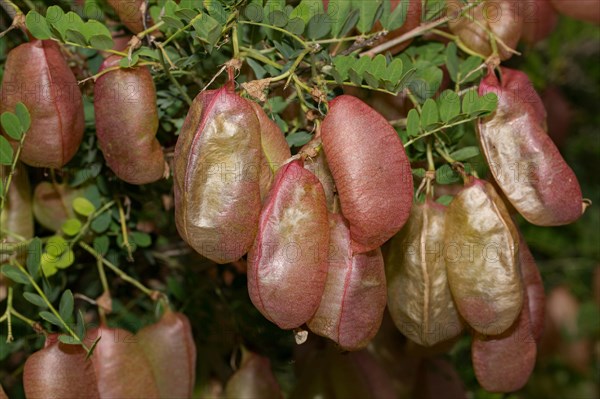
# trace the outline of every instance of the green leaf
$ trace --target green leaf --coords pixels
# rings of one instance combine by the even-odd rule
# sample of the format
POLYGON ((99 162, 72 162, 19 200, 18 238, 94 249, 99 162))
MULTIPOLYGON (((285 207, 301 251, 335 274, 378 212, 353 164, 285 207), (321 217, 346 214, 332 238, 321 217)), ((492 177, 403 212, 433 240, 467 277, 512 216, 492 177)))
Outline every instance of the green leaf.
POLYGON ((458 76, 459 66, 459 62, 457 54, 457 48, 455 42, 450 42, 447 47, 445 52, 446 62, 446 66, 450 77, 452 81, 457 82, 458 76))
POLYGON ((267 20, 269 24, 278 27, 282 27, 286 26, 288 22, 288 18, 285 12, 281 10, 272 10, 267 16, 267 20))
POLYGON ((74 299, 71 290, 67 289, 62 294, 59 306, 59 314, 63 320, 69 320, 72 316, 74 308, 74 299))
POLYGON ((373 59, 370 64, 368 70, 364 72, 363 76, 367 83, 372 87, 376 88, 380 86, 380 82, 386 77, 387 67, 387 62, 385 57, 380 54, 373 59))
POLYGON ((85 217, 89 217, 91 215, 96 211, 96 207, 86 198, 82 197, 78 197, 73 200, 72 206, 75 212, 85 217))
POLYGON ((23 129, 23 132, 27 132, 29 129, 31 125, 31 118, 30 113, 26 106, 21 102, 20 102, 16 104, 15 108, 15 112, 18 118, 23 129))
POLYGON ((438 108, 435 101, 431 98, 426 100, 422 108, 421 119, 421 124, 424 129, 426 129, 439 122, 439 117, 438 108))
POLYGON ((93 231, 99 234, 104 233, 109 227, 111 222, 111 218, 110 213, 106 212, 104 212, 93 220, 90 226, 93 231))
POLYGON ((195 21, 193 25, 195 30, 200 38, 205 40, 209 45, 214 46, 219 39, 221 31, 221 26, 218 21, 213 18, 207 14, 202 14, 202 17, 195 21))
POLYGON ((390 14, 387 18, 382 18, 382 25, 386 30, 391 31, 399 28, 403 26, 407 18, 409 4, 411 0, 402 0, 390 14))
POLYGON ((371 58, 367 56, 363 56, 358 59, 358 61, 353 64, 350 69, 348 74, 351 81, 357 85, 362 84, 364 72, 369 69, 369 67, 371 64, 371 58))
POLYGON ((112 37, 103 35, 95 35, 91 37, 89 41, 91 46, 98 49, 102 50, 106 50, 110 49, 115 46, 112 37))
MULTIPOLYGON (((355 27, 359 21, 360 17, 360 11, 357 9, 353 9, 348 15, 337 37, 343 37, 347 35, 351 30, 355 28, 355 27)), ((351 2, 347 0, 341 0, 346 2, 349 3, 351 2)))
POLYGON ((440 96, 440 100, 439 111, 442 122, 447 123, 451 121, 460 114, 461 104, 459 96, 455 92, 450 90, 445 90, 440 96))
MULTIPOLYGON (((336 38, 340 37, 340 33, 346 22, 347 21, 351 11, 351 1, 345 0, 330 0, 328 7, 327 13, 330 17, 331 21, 331 35, 336 38)), ((359 15, 357 12, 355 14, 359 15)))
POLYGON ((61 228, 64 233, 70 236, 74 236, 80 232, 82 225, 80 221, 78 219, 72 218, 73 219, 68 219, 62 226, 61 228))
POLYGON ((44 40, 52 38, 52 33, 50 30, 49 25, 45 17, 40 14, 36 11, 30 11, 26 17, 26 25, 29 32, 37 39, 44 40))
POLYGON ((168 27, 176 29, 180 29, 185 27, 185 25, 180 19, 173 16, 163 15, 162 20, 165 24, 168 27))
POLYGON ((132 232, 131 231, 130 236, 133 242, 140 247, 144 248, 148 247, 152 244, 152 240, 150 235, 146 233, 135 231, 137 232, 132 232))
POLYGON ((44 309, 48 307, 47 303, 45 301, 42 297, 37 294, 29 292, 23 292, 23 297, 29 302, 40 308, 44 309))
POLYGON ((479 79, 483 75, 483 71, 484 70, 480 69, 476 72, 472 72, 476 69, 480 67, 482 60, 475 56, 471 56, 461 63, 459 68, 458 81, 462 84, 471 82, 479 79))
POLYGON ((68 250, 68 243, 63 237, 55 235, 49 238, 46 243, 45 248, 45 252, 51 256, 56 258, 61 256, 64 252, 68 250))
POLYGON ((28 276, 16 266, 6 264, 2 266, 1 271, 2 269, 2 274, 9 278, 11 280, 16 283, 29 285, 30 283, 28 276))
POLYGON ((286 30, 297 35, 301 35, 303 34, 306 27, 306 25, 303 19, 298 17, 297 18, 293 18, 289 19, 287 24, 285 27, 286 30))
POLYGON ((38 275, 40 266, 42 250, 42 241, 38 237, 34 237, 28 246, 28 253, 26 261, 26 265, 29 272, 31 276, 35 279, 38 275))
POLYGON ((367 1, 363 0, 352 0, 352 7, 359 10, 359 19, 357 27, 360 33, 366 33, 370 32, 375 22, 379 17, 383 10, 383 0, 371 0, 367 1))
POLYGON ((466 114, 471 115, 477 111, 477 104, 478 98, 477 91, 474 87, 465 93, 463 97, 462 104, 462 112, 466 114))
POLYGON ((299 131, 301 132, 296 132, 291 134, 286 137, 287 142, 290 147, 294 146, 296 147, 300 147, 307 143, 312 139, 312 135, 304 131, 299 131))
POLYGON ((56 267, 56 263, 54 260, 50 261, 47 260, 47 254, 43 254, 42 256, 41 267, 43 273, 45 277, 50 277, 57 273, 58 269, 56 267))
POLYGON ((443 205, 448 206, 452 201, 454 197, 450 195, 442 195, 435 201, 443 205))
POLYGON ((407 132, 410 137, 415 137, 419 135, 420 133, 420 118, 419 114, 417 110, 413 108, 409 112, 407 118, 407 132))
POLYGON ((11 112, 4 112, 0 117, 0 122, 5 132, 13 139, 17 141, 21 139, 24 130, 17 115, 11 112))
POLYGON ((58 269, 63 269, 67 268, 73 264, 75 259, 74 253, 72 250, 68 250, 61 255, 56 260, 55 267, 58 269))
POLYGON ((5 137, 4 136, 0 136, 0 164, 5 165, 11 165, 13 160, 14 152, 12 147, 5 137))
POLYGON ((348 73, 350 69, 357 60, 355 58, 348 56, 338 56, 333 59, 334 71, 338 73, 333 75, 336 81, 340 84, 344 82, 348 77, 348 73))
POLYGON ((457 161, 463 161, 474 157, 480 154, 480 151, 478 147, 474 146, 469 146, 460 149, 450 154, 451 158, 457 161))
POLYGON ((106 236, 95 237, 93 244, 94 250, 100 254, 100 255, 105 256, 109 249, 110 242, 108 237, 106 236))
POLYGON ((423 168, 415 168, 417 169, 413 169, 412 172, 413 176, 423 179, 426 175, 426 170, 423 168))
POLYGON ((445 164, 440 167, 440 168, 436 170, 436 182, 439 184, 451 184, 460 181, 460 177, 449 165, 445 164))
POLYGON ((54 325, 58 326, 59 327, 63 327, 63 324, 59 318, 54 315, 54 314, 47 311, 43 311, 39 313, 39 316, 43 319, 49 322, 54 325))
POLYGON ((306 29, 307 32, 306 35, 309 39, 316 40, 321 38, 325 36, 329 33, 331 25, 328 15, 324 14, 317 14, 312 17, 308 22, 306 29))

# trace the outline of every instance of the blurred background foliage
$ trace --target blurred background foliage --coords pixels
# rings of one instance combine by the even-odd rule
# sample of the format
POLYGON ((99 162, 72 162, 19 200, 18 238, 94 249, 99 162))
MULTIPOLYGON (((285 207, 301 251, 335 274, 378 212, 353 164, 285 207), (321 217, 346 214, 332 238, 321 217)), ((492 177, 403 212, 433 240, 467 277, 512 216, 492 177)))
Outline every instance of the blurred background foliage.
MULTIPOLYGON (((519 219, 519 224, 535 257, 554 310, 548 310, 575 321, 575 325, 548 325, 535 370, 528 384, 522 391, 510 394, 491 394, 482 390, 476 380, 470 358, 470 338, 465 335, 444 355, 455 367, 471 397, 480 399, 521 398, 597 398, 600 379, 600 184, 597 167, 600 154, 600 31, 599 27, 562 17, 559 25, 549 38, 533 47, 520 47, 523 57, 513 57, 506 65, 527 71, 548 108, 550 133, 579 179, 584 195, 595 203, 579 221, 569 226, 550 228, 535 227, 519 219)), ((123 263, 131 275, 153 288, 166 291, 174 307, 187 315, 191 321, 198 352, 197 393, 198 397, 211 397, 232 374, 238 359, 240 345, 270 358, 277 379, 287 397, 302 386, 302 373, 296 373, 303 348, 296 346, 293 333, 279 329, 261 316, 248 299, 243 263, 218 266, 193 253, 178 240, 172 213, 163 213, 170 190, 169 184, 165 182, 142 187, 122 186, 132 200, 131 207, 137 210, 136 229, 149 232, 155 239, 152 248, 138 248, 134 265, 123 263)), ((22 397, 21 376, 25 357, 42 346, 43 338, 18 321, 13 326, 16 341, 6 345, 6 324, 0 324, 0 380, 12 399, 22 397)), ((153 302, 117 278, 112 278, 111 287, 114 300, 109 324, 135 331, 155 320, 153 302)), ((167 148, 174 145, 173 136, 166 134, 177 130, 185 116, 184 103, 177 97, 165 76, 156 76, 162 125, 160 140, 167 148)), ((397 379, 408 397, 413 397, 417 363, 400 336, 391 332, 385 326, 371 349, 377 351, 379 344, 395 336, 398 356, 384 363, 397 379)), ((78 259, 74 273, 63 273, 54 281, 57 294, 67 286, 84 297, 95 298, 103 292, 95 272, 95 261, 91 256, 78 259)), ((78 171, 95 174, 95 185, 100 186, 106 183, 100 170, 94 172, 96 157, 93 132, 88 128, 83 149, 77 159, 70 164, 65 179, 76 179, 78 171)), ((4 65, 7 49, 14 46, 12 34, 0 40, 0 65, 4 65)), ((95 306, 78 300, 77 305, 92 322, 95 306)), ((327 374, 341 385, 348 384, 347 376, 341 372, 327 374)), ((31 305, 16 295, 14 308, 25 309, 31 305)), ((47 178, 44 171, 30 171, 33 182, 47 178)), ((203 62, 213 70, 224 60, 210 59, 203 62)), ((312 336, 306 345, 322 347, 326 344, 312 336)), ((46 1, 68 8, 71 1, 46 1)), ((118 182, 111 181, 111 191, 119 191, 118 182)), ((91 59, 92 73, 101 60, 91 59)), ((1 26, 7 26, 7 16, 2 14, 1 26)), ((93 108, 88 96, 87 111, 93 108)))

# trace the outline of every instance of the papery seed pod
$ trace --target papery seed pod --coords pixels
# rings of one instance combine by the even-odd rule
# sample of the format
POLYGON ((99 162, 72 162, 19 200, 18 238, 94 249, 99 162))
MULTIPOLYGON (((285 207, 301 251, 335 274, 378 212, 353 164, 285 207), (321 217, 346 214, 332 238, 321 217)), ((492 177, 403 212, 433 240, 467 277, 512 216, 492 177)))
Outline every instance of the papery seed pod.
POLYGON ((415 393, 414 397, 417 399, 437 399, 442 398, 463 399, 467 399, 467 393, 463 382, 453 364, 443 358, 425 359, 420 365, 416 384, 415 385, 415 393))
MULTIPOLYGON (((141 8, 145 0, 108 0, 108 4, 113 8, 121 21, 130 31, 136 34, 144 30, 143 20, 144 16, 142 13, 141 8)), ((147 26, 153 25, 151 24, 147 26)))
POLYGON ((325 193, 327 205, 329 212, 334 212, 335 194, 335 184, 324 152, 322 148, 322 142, 320 138, 315 138, 301 148, 300 152, 308 155, 307 159, 305 160, 304 167, 313 173, 318 178, 322 185, 325 193))
POLYGON ((261 204, 259 178, 261 160, 260 139, 260 124, 250 103, 235 93, 229 84, 218 90, 206 91, 199 94, 190 108, 177 142, 174 158, 175 219, 178 231, 182 238, 200 254, 218 263, 228 263, 239 259, 249 250, 256 235, 261 204))
MULTIPOLYGON (((159 123, 155 89, 151 74, 146 67, 137 67, 119 69, 105 73, 96 80, 94 95, 94 105, 98 143, 105 157, 107 164, 120 179, 132 184, 146 184, 159 180, 165 173, 165 161, 161 146, 156 137, 159 123)), ((100 66, 100 71, 105 71, 110 68, 118 67, 122 57, 111 56, 100 66)))
POLYGON ((511 52, 498 41, 498 38, 507 46, 515 50, 522 33, 522 16, 514 0, 485 0, 471 10, 467 11, 468 15, 458 15, 460 11, 465 5, 461 0, 446 0, 450 31, 459 37, 464 44, 469 48, 485 56, 490 56, 493 52, 490 35, 484 29, 488 29, 494 33, 500 60, 506 60, 513 56, 511 52))
POLYGON ((189 320, 185 315, 167 310, 158 322, 145 327, 138 332, 136 337, 150 363, 161 398, 191 398, 195 382, 196 360, 196 349, 189 320))
POLYGON ((485 390, 492 392, 511 392, 522 388, 527 382, 535 366, 537 351, 536 343, 532 333, 530 321, 527 291, 523 291, 524 305, 518 318, 508 330, 499 335, 485 335, 475 332, 473 337, 471 351, 473 366, 478 381, 485 390))
POLYGON ((278 399, 283 398, 282 392, 280 387, 272 372, 269 358, 244 350, 242 353, 242 359, 239 369, 231 376, 226 385, 223 397, 223 399, 278 399))
POLYGON ((343 216, 349 221, 352 241, 352 249, 354 253, 368 252, 377 248, 399 231, 408 218, 412 203, 413 191, 413 183, 411 169, 402 143, 393 127, 377 112, 359 99, 348 95, 341 95, 329 103, 329 112, 322 124, 321 135, 325 152, 338 192, 343 216))
POLYGON ((34 188, 33 203, 33 213, 36 220, 44 227, 52 231, 58 231, 66 220, 75 216, 72 206, 73 200, 77 197, 83 195, 82 190, 70 188, 65 184, 55 184, 48 182, 41 182, 34 188))
MULTIPOLYGON (((27 239, 33 238, 34 232, 31 189, 26 169, 23 165, 19 163, 14 172, 11 185, 8 192, 4 207, 1 211, 0 218, 0 225, 6 233, 0 232, 0 247, 5 243, 17 242, 9 233, 17 235, 27 239)), ((2 166, 0 169, 0 181, 7 182, 6 178, 9 172, 9 168, 2 166)), ((0 255, 0 262, 4 262, 9 259, 3 255, 0 255)), ((20 258, 26 257, 26 247, 20 254, 20 258)))
POLYGON ((534 259, 524 239, 520 235, 519 250, 520 267, 523 283, 527 291, 530 320, 531 329, 534 339, 539 343, 543 333, 545 321, 545 307, 546 301, 543 283, 541 276, 534 259))
POLYGON ((409 219, 404 228, 392 239, 386 265, 386 274, 388 285, 388 307, 393 320, 398 329, 411 340, 423 346, 431 346, 453 338, 460 334, 463 328, 451 295, 446 273, 446 266, 443 254, 444 232, 446 221, 446 207, 428 199, 425 203, 413 205, 409 219))
POLYGON ((277 124, 271 119, 267 115, 260 105, 254 102, 250 102, 256 114, 260 124, 261 140, 261 147, 260 182, 261 199, 264 199, 268 193, 273 181, 276 172, 291 155, 291 151, 283 133, 277 124))
POLYGON ((581 189, 574 173, 564 160, 545 130, 545 112, 541 101, 532 87, 527 75, 519 71, 501 67, 503 83, 499 82, 492 68, 479 85, 479 94, 496 93, 498 97, 498 108, 491 116, 480 119, 478 126, 478 135, 480 144, 494 178, 506 196, 519 213, 531 223, 542 226, 553 226, 571 223, 579 218, 584 211, 581 189))
POLYGON ((59 342, 57 335, 51 335, 46 338, 46 343, 44 348, 28 357, 24 367, 23 380, 25 394, 28 399, 91 399, 100 398, 92 360, 86 359, 86 352, 81 345, 68 345, 59 342))
POLYGON ((482 334, 497 335, 507 330, 514 322, 520 313, 523 302, 523 286, 519 269, 518 256, 518 233, 505 206, 491 185, 483 180, 472 179, 454 198, 447 210, 443 250, 450 289, 459 313, 469 325, 482 334))
POLYGON ((386 302, 386 284, 383 260, 380 249, 361 254, 352 255, 350 233, 346 223, 340 214, 329 214, 330 231, 329 252, 327 278, 324 291, 318 309, 306 325, 315 333, 331 339, 346 350, 357 350, 366 346, 370 340, 377 332, 380 326, 386 302))
POLYGON ((34 40, 18 46, 10 51, 6 61, 0 98, 0 113, 14 110, 17 102, 23 102, 31 114, 31 126, 26 135, 20 160, 33 167, 60 168, 73 158, 82 140, 84 128, 84 114, 82 96, 75 78, 63 56, 57 43, 52 40, 34 40))
POLYGON ((550 0, 523 0, 519 3, 522 4, 523 22, 523 26, 522 39, 527 43, 534 44, 548 37, 554 30, 558 22, 558 15, 552 6, 550 0))
POLYGON ((159 392, 150 362, 146 356, 138 338, 126 330, 101 326, 87 331, 86 342, 90 343, 101 337, 91 357, 101 398, 117 398, 124 399, 129 398, 133 399, 144 398, 159 398, 159 392))
POLYGON ((323 189, 315 175, 303 168, 302 160, 294 160, 279 169, 270 192, 266 199, 260 215, 259 230, 254 244, 248 255, 248 289, 252 302, 265 317, 283 329, 296 328, 308 321, 317 309, 323 293, 327 276, 328 259, 329 229, 328 218, 323 189))
POLYGON ((8 399, 8 398, 5 392, 4 391, 3 387, 0 384, 0 399, 8 399))
POLYGON ((600 24, 600 6, 598 0, 550 0, 553 6, 559 13, 580 20, 600 24))

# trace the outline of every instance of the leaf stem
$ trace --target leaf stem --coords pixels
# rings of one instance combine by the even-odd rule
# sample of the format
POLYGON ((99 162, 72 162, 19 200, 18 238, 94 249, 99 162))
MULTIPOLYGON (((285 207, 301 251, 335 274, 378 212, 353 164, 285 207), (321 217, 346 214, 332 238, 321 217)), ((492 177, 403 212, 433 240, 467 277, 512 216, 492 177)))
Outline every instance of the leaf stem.
POLYGON ((158 297, 157 292, 146 287, 138 281, 131 277, 126 273, 105 258, 90 246, 84 242, 79 242, 79 246, 81 247, 110 269, 122 279, 137 288, 145 294, 154 300, 158 297))
POLYGON ((301 44, 304 48, 308 48, 309 44, 303 40, 298 36, 282 28, 275 26, 253 21, 240 21, 237 23, 241 24, 265 27, 266 28, 273 30, 278 31, 292 38, 301 44))
POLYGON ((471 118, 459 121, 449 124, 441 126, 433 130, 427 132, 406 142, 404 145, 405 149, 411 145, 415 142, 425 137, 429 136, 445 129, 453 127, 461 124, 470 122, 477 119, 477 117, 472 117, 474 118, 471 118))
POLYGON ((121 231, 123 238, 123 245, 127 251, 128 255, 128 259, 131 263, 133 261, 132 250, 130 242, 129 244, 129 239, 128 234, 123 206, 122 207, 121 201, 117 201, 120 223, 121 227, 121 231))
POLYGON ((15 153, 10 168, 6 183, 3 186, 3 192, 0 201, 0 213, 4 208, 6 200, 12 180, 17 164, 19 158, 23 147, 23 145, 27 132, 23 132, 23 134, 20 140, 15 153))

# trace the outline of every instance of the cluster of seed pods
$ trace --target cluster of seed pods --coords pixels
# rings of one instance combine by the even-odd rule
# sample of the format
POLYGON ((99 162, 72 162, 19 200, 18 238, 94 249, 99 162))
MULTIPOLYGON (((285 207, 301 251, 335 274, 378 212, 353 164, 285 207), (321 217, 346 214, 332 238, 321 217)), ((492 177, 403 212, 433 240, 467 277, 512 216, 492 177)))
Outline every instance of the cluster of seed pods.
POLYGON ((65 344, 59 341, 56 334, 47 336, 45 347, 28 358, 25 364, 23 375, 25 393, 28 399, 97 398, 187 398, 191 397, 195 382, 196 350, 189 321, 183 314, 170 311, 166 311, 158 322, 143 328, 135 335, 123 329, 109 327, 104 325, 88 330, 84 343, 89 347, 100 337, 89 359, 83 346, 65 344))

